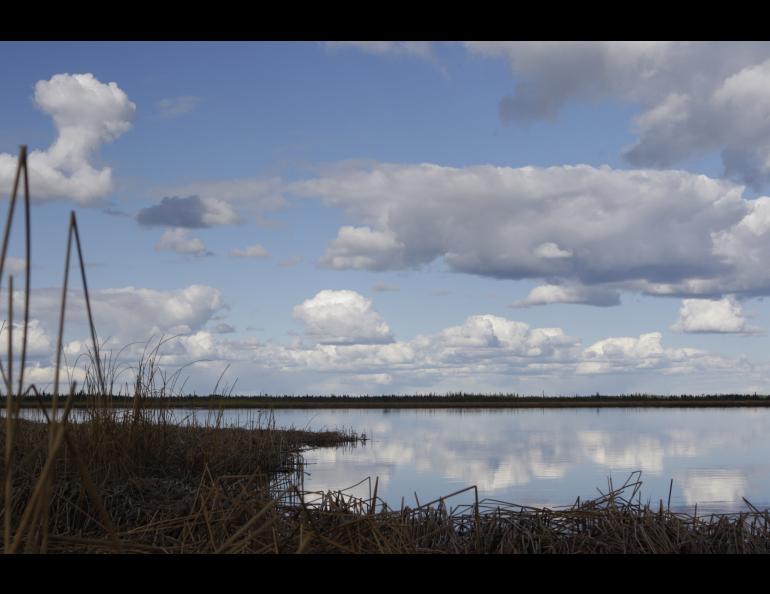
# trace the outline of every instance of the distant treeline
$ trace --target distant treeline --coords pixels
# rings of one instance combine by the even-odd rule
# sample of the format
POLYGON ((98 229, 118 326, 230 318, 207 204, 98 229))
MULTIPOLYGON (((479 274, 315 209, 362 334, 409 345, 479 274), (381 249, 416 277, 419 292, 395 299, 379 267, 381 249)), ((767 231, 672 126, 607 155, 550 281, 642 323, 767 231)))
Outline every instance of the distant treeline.
MULTIPOLYGON (((474 407, 489 406, 514 407, 539 406, 592 406, 677 405, 681 406, 724 405, 770 405, 770 395, 750 394, 695 394, 659 395, 646 393, 575 395, 567 396, 527 395, 516 393, 483 394, 462 392, 443 394, 434 393, 410 395, 350 395, 346 394, 314 395, 298 395, 294 394, 274 395, 265 394, 251 395, 221 395, 147 396, 142 397, 142 404, 148 406, 236 408, 271 407, 332 407, 336 408, 355 407, 411 407, 423 405, 429 407, 452 406, 469 406, 474 407)), ((21 405, 27 407, 51 403, 54 395, 43 393, 36 397, 24 397, 21 405)), ((134 402, 134 397, 122 395, 112 395, 98 399, 108 401, 117 406, 131 406, 134 402)), ((74 396, 75 406, 82 406, 95 401, 94 396, 82 392, 74 396)), ((3 395, 0 400, 5 407, 5 399, 3 395)))

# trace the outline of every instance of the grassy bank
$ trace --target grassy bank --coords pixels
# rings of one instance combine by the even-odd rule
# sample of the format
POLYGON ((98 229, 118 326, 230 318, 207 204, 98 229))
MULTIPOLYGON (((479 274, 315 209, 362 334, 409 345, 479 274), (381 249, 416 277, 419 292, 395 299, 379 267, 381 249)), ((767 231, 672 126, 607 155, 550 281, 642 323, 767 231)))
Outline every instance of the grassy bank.
POLYGON ((81 423, 34 422, 17 419, 0 424, 0 438, 6 445, 9 430, 13 432, 11 456, 3 456, 0 479, 4 486, 0 512, 3 527, 2 548, 8 552, 214 552, 234 533, 245 526, 267 505, 273 506, 302 486, 302 450, 309 447, 326 447, 357 444, 359 437, 352 433, 279 430, 267 423, 248 429, 207 426, 180 426, 170 423, 161 412, 145 409, 122 415, 110 409, 88 409, 89 419, 81 423))

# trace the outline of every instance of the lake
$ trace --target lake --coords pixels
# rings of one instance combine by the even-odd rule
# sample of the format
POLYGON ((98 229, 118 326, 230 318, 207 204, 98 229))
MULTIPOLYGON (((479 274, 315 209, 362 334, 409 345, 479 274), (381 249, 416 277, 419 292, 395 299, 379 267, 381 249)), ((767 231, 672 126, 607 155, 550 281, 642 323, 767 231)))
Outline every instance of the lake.
MULTIPOLYGON (((378 495, 391 506, 416 505, 415 493, 421 504, 475 484, 481 497, 534 506, 561 506, 600 495, 597 489, 607 492, 609 478, 619 487, 633 471, 642 470, 642 502, 650 501, 657 507, 661 498, 666 506, 672 478, 671 509, 704 512, 733 512, 748 509, 742 498, 763 509, 770 507, 770 408, 702 409, 606 408, 588 409, 449 409, 276 410, 276 426, 318 429, 350 428, 367 434, 368 443, 354 447, 307 450, 305 490, 334 490, 348 487, 367 477, 379 477, 378 495)), ((224 413, 224 423, 244 425, 256 418, 253 410, 231 410, 224 413)), ((366 482, 350 492, 366 497, 370 487, 366 482)), ((469 502, 468 494, 447 501, 451 505, 469 502)), ((206 413, 194 413, 202 419, 206 413)))

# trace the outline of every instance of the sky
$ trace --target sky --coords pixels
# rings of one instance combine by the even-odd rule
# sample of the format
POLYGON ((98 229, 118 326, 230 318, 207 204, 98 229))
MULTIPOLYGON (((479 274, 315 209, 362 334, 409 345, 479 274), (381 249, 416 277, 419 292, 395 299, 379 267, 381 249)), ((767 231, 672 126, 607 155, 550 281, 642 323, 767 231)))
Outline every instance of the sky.
MULTIPOLYGON (((117 385, 130 380, 139 356, 163 339, 158 358, 176 392, 254 394, 400 394, 465 392, 541 394, 770 392, 770 270, 764 258, 770 247, 770 43, 644 42, 5 42, 0 45, 0 199, 7 209, 20 144, 28 145, 32 218, 32 271, 29 381, 44 389, 51 385, 69 211, 76 211, 85 254, 90 295, 101 348, 117 361, 117 385)), ((80 381, 89 336, 78 277, 72 277, 63 345, 70 378, 80 381)), ((23 278, 23 222, 17 213, 6 270, 15 275, 13 340, 19 345, 23 278)), ((7 321, 7 276, 3 279, 0 314, 7 321)), ((0 344, 7 343, 7 322, 0 334, 0 344)))

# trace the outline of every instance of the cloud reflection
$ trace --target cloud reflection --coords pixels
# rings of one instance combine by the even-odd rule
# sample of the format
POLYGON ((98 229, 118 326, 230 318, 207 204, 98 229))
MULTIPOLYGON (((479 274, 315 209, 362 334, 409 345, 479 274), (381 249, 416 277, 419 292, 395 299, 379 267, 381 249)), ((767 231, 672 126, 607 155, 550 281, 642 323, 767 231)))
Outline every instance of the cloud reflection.
MULTIPOLYGON (((440 496, 469 485, 478 486, 481 496, 525 502, 556 499, 561 504, 571 503, 578 494, 596 495, 596 487, 606 484, 607 476, 624 479, 631 471, 642 470, 644 483, 656 488, 650 499, 668 496, 669 479, 674 478, 672 505, 719 502, 726 508, 740 506, 750 484, 740 466, 756 458, 755 444, 767 443, 770 432, 770 411, 738 410, 725 411, 617 410, 525 411, 406 411, 384 414, 380 411, 352 411, 345 415, 345 426, 365 428, 375 441, 351 450, 317 450, 308 452, 307 458, 317 463, 312 468, 306 487, 332 490, 358 481, 368 475, 380 477, 380 494, 400 501, 401 495, 440 496), (703 470, 713 457, 733 457, 713 464, 717 470, 703 470)), ((330 426, 339 413, 325 412, 315 421, 330 426)))

